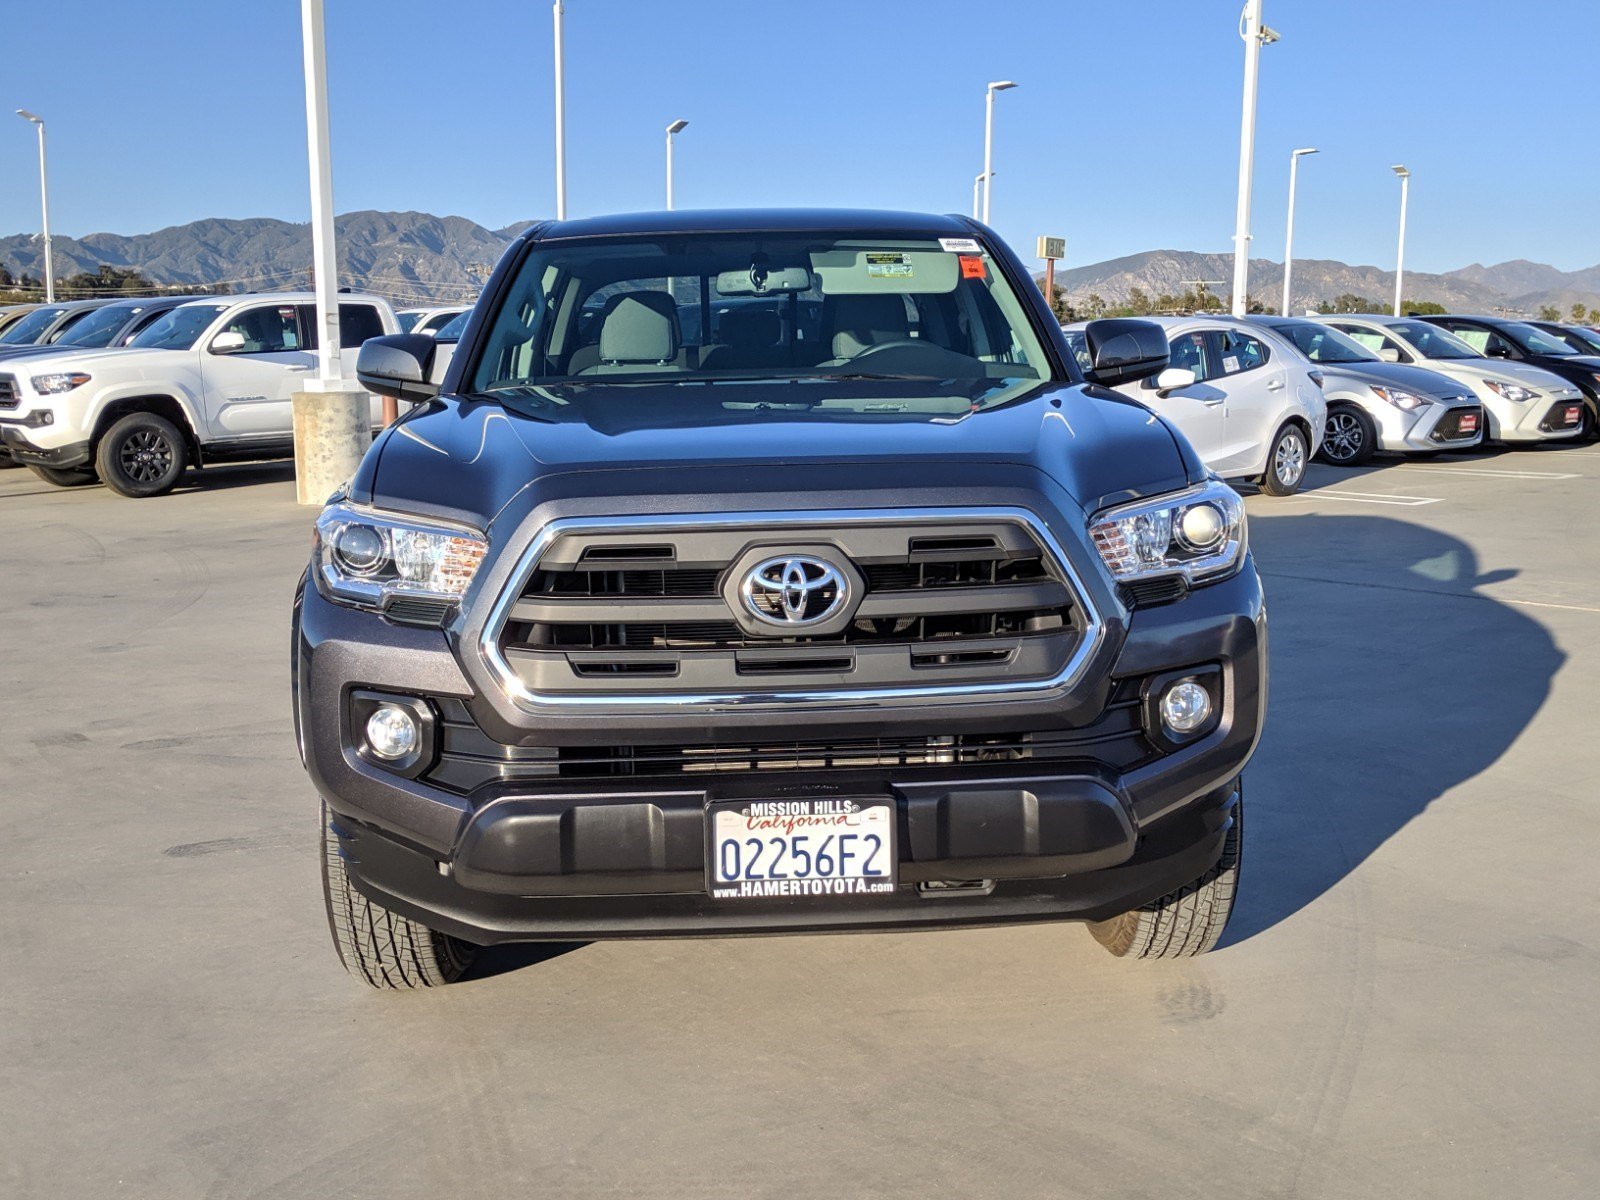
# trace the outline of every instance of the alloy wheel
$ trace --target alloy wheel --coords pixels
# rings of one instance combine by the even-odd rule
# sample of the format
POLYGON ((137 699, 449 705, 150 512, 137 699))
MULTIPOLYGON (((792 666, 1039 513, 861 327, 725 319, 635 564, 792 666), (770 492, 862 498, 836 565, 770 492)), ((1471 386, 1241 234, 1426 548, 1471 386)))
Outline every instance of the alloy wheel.
POLYGON ((1279 441, 1274 457, 1274 472, 1280 484, 1287 488, 1293 488, 1298 484, 1305 471, 1305 446, 1302 436, 1294 429, 1285 433, 1279 441))
MULTIPOLYGON (((1363 447, 1364 434, 1359 420, 1350 412, 1336 412, 1327 417, 1323 451, 1329 459, 1341 463, 1352 460, 1359 455, 1363 447)), ((1280 446, 1280 458, 1283 451, 1280 446)))
POLYGON ((170 471, 174 458, 174 448, 161 433, 148 430, 136 430, 125 439, 119 451, 119 462, 127 477, 137 482, 148 483, 160 480, 170 471))

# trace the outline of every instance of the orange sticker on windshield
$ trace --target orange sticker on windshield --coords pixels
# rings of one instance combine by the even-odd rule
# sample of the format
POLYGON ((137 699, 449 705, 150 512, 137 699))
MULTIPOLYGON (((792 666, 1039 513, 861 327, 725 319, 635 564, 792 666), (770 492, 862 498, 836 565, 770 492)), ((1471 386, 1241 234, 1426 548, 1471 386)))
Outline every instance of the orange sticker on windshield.
POLYGON ((958 255, 961 279, 984 279, 987 275, 982 257, 977 255, 958 255))

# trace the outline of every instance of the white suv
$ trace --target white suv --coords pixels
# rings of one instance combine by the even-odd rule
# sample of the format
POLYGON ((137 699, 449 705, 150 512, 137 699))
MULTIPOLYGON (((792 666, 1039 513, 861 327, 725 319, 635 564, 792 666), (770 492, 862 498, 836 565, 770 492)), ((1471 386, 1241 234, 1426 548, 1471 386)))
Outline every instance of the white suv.
MULTIPOLYGON (((141 332, 127 348, 65 352, 0 365, 0 438, 13 457, 53 484, 71 486, 100 480, 123 496, 144 497, 166 493, 180 481, 187 466, 223 460, 285 457, 293 453, 291 398, 315 371, 315 297, 305 292, 206 299, 178 306, 141 332)), ((395 314, 386 300, 364 295, 340 295, 341 359, 352 378, 358 348, 367 338, 398 331, 395 314)), ((381 418, 381 401, 373 397, 374 423, 381 418)))
MULTIPOLYGON (((1222 478, 1255 481, 1267 495, 1286 496, 1298 491, 1312 456, 1320 449, 1327 412, 1319 374, 1292 345, 1273 332, 1227 316, 1151 317, 1166 333, 1171 353, 1168 368, 1155 378, 1117 388, 1170 421, 1188 439, 1207 467, 1222 478)), ((1085 353, 1081 324, 1067 327, 1066 335, 1082 365, 1085 353)))

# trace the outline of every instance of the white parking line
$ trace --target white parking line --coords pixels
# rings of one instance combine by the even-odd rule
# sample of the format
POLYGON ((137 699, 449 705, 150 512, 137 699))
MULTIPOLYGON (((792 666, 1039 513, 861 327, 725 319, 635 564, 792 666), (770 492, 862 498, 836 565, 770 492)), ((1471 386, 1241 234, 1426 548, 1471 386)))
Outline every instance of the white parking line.
POLYGON ((1405 463, 1396 465, 1422 470, 1434 475, 1456 475, 1531 480, 1547 480, 1551 481, 1568 480, 1585 477, 1576 473, 1570 473, 1472 468, 1414 463, 1405 463))
POLYGON ((1310 500, 1324 498, 1360 503, 1368 503, 1410 507, 1426 505, 1441 502, 1442 498, 1363 493, 1320 489, 1315 491, 1299 493, 1290 499, 1310 500))

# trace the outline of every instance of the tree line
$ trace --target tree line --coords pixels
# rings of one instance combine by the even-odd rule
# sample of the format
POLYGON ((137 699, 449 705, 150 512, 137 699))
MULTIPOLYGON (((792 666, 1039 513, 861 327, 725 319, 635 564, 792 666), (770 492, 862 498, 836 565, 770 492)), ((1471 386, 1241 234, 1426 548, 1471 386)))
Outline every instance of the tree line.
MULTIPOLYGON (((101 263, 95 272, 82 271, 57 279, 55 287, 57 300, 150 295, 165 292, 181 291, 185 294, 227 294, 228 286, 198 284, 164 285, 156 283, 135 268, 123 268, 101 263)), ((0 263, 0 303, 36 303, 43 300, 45 292, 43 281, 25 271, 14 275, 5 264, 0 263)))
MULTIPOLYGON (((1222 298, 1209 292, 1204 286, 1187 288, 1181 295, 1163 292, 1154 295, 1136 286, 1129 289, 1127 300, 1114 306, 1093 291, 1080 301, 1070 300, 1058 284, 1050 298, 1051 311, 1064 323, 1108 317, 1139 317, 1157 315, 1184 315, 1209 312, 1226 312, 1228 307, 1222 298)), ((1389 313, 1393 302, 1346 292, 1317 304, 1315 311, 1321 314, 1389 313)), ((1540 306, 1537 319, 1553 322, 1564 320, 1574 324, 1600 324, 1600 306, 1588 307, 1581 303, 1573 303, 1565 315, 1554 305, 1540 306)), ((1452 310, 1436 301, 1408 298, 1402 300, 1401 311, 1406 314, 1442 315, 1452 310)), ((1264 314, 1270 311, 1258 298, 1247 296, 1246 311, 1251 314, 1264 314)))

